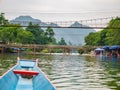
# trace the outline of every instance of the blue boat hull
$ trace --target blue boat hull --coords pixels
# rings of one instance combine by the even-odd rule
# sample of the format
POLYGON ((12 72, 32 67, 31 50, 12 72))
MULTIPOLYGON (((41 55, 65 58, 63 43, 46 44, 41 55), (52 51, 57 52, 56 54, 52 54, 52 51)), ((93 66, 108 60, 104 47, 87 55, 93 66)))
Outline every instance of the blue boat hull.
POLYGON ((0 80, 0 90, 56 90, 54 86, 52 84, 44 74, 37 66, 35 61, 27 60, 19 60, 19 61, 18 65, 15 66, 1 77, 0 80), (37 75, 33 75, 33 77, 28 79, 29 78, 23 78, 20 74, 16 74, 12 71, 16 70, 27 69, 26 68, 28 69, 32 69, 32 71, 36 71, 40 73, 37 75))

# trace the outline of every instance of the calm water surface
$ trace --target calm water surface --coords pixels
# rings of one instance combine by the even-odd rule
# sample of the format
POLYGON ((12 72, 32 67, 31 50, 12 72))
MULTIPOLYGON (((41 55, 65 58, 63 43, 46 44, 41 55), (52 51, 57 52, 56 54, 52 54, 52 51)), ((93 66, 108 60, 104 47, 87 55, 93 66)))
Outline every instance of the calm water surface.
MULTIPOLYGON (((32 57, 34 56, 26 55, 22 55, 19 57, 24 58, 38 58, 39 60, 39 67, 46 73, 48 77, 58 90, 120 90, 120 60, 115 58, 96 57, 81 56, 75 55, 39 55, 32 57)), ((12 54, 10 55, 0 55, 0 75, 14 65, 15 65, 16 61, 17 54, 12 54)))

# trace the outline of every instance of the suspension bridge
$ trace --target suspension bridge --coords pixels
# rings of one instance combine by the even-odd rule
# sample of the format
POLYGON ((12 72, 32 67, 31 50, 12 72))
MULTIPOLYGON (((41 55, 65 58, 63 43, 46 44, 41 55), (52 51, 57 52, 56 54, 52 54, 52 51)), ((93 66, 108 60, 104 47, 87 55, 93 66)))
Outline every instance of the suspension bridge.
MULTIPOLYGON (((101 18, 91 19, 85 20, 71 21, 61 21, 47 22, 36 21, 32 21, 28 20, 30 21, 27 20, 22 21, 14 20, 10 22, 14 24, 19 24, 23 27, 27 27, 29 23, 30 22, 32 22, 34 24, 38 24, 41 28, 45 28, 49 27, 54 28, 79 28, 92 29, 90 28, 97 29, 101 29, 106 28, 107 24, 108 26, 109 21, 116 18, 120 18, 120 16, 114 16, 116 17, 111 17, 101 18)), ((118 27, 112 27, 111 28, 115 29, 118 27)))

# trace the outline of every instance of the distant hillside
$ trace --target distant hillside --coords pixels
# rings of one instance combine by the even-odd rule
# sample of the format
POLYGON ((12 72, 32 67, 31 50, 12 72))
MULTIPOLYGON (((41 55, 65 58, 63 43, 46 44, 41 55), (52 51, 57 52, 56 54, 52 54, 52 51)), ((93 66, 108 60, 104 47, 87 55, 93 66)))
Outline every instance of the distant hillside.
POLYGON ((13 21, 12 19, 11 22, 14 21, 12 22, 17 21, 28 21, 32 22, 30 21, 35 22, 41 22, 41 20, 32 18, 31 16, 18 16, 20 17, 16 17, 13 21))
POLYGON ((10 21, 10 23, 17 24, 19 24, 23 26, 28 26, 29 22, 32 22, 33 24, 37 24, 41 26, 49 26, 50 25, 57 26, 57 24, 52 23, 48 24, 44 22, 40 21, 42 20, 32 18, 31 16, 20 16, 18 17, 17 17, 13 20, 10 21))
MULTIPOLYGON (((86 27, 90 28, 90 27, 82 24, 76 21, 77 22, 75 22, 71 25, 69 26, 72 27, 85 27, 88 28, 86 27)), ((91 27, 91 29, 92 29, 92 28, 91 27)))
MULTIPOLYGON (((87 36, 90 32, 95 32, 95 30, 91 28, 89 29, 74 28, 53 28, 53 29, 55 33, 55 37, 58 42, 62 37, 63 37, 69 46, 70 45, 84 45, 85 43, 84 39, 86 35, 87 36)), ((34 23, 35 24, 39 24, 41 27, 42 25, 59 26, 57 24, 53 23, 48 24, 41 21, 42 20, 32 18, 31 16, 20 16, 16 18, 15 19, 10 21, 12 23, 17 24, 21 24, 23 26, 27 26, 28 25, 28 21, 34 23), (27 20, 27 24, 26 22, 27 20)), ((72 27, 79 27, 83 26, 88 27, 77 22, 76 22, 71 25, 69 26, 72 27)))
POLYGON ((83 25, 76 21, 77 22, 75 22, 71 25, 69 26, 72 27, 82 27, 86 25, 83 25))

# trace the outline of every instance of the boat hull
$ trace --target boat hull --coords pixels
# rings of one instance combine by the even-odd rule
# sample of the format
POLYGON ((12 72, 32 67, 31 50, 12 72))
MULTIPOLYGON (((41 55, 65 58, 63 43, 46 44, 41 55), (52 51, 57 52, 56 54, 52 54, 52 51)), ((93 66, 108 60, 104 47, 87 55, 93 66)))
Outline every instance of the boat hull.
POLYGON ((19 60, 18 64, 12 68, 7 72, 0 78, 0 90, 56 90, 52 83, 50 81, 47 77, 41 70, 41 69, 37 67, 37 65, 36 61, 26 60, 19 60), (24 70, 28 69, 26 70, 30 69, 31 70, 32 68, 32 71, 25 72, 23 73, 22 71, 22 76, 20 71, 19 73, 18 71, 22 69, 24 72, 24 70), (32 75, 32 77, 30 78, 22 77, 23 74, 26 75, 32 75), (17 71, 16 73, 14 72, 16 69, 17 71))

